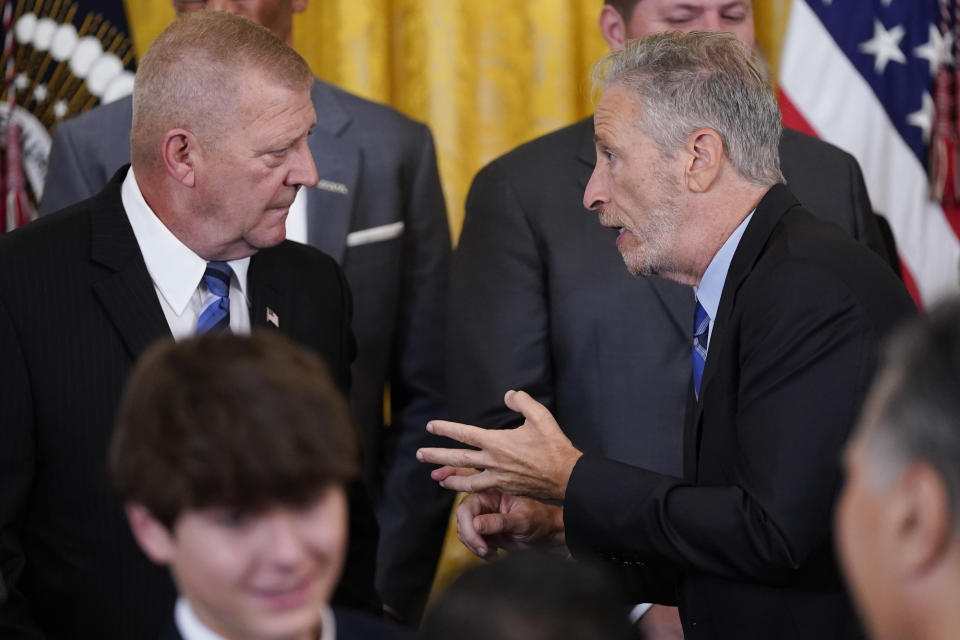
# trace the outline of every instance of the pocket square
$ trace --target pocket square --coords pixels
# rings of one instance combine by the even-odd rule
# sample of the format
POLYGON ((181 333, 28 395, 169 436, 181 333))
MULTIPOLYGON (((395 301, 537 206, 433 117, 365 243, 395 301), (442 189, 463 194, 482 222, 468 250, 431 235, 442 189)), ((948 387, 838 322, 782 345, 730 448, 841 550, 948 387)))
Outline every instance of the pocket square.
POLYGON ((317 189, 328 191, 345 195, 349 193, 348 187, 343 183, 333 181, 324 179, 320 179, 316 185, 317 189))
POLYGON ((346 245, 350 247, 387 240, 400 236, 404 229, 404 222, 400 221, 394 223, 370 228, 349 233, 346 238, 346 245))

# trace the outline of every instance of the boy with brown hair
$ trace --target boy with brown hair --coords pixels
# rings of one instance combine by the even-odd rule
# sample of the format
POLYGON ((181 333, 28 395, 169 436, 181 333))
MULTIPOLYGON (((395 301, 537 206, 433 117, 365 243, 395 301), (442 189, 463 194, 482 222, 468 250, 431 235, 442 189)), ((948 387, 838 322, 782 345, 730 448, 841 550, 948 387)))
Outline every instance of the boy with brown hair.
POLYGON ((277 333, 265 331, 248 336, 210 334, 177 342, 159 343, 142 358, 131 377, 119 410, 109 456, 111 476, 124 498, 130 524, 138 544, 154 562, 170 566, 179 591, 170 638, 189 640, 216 638, 394 638, 399 633, 378 621, 338 610, 334 615, 328 603, 342 569, 347 537, 347 505, 345 486, 359 471, 356 440, 346 406, 320 359, 277 333))

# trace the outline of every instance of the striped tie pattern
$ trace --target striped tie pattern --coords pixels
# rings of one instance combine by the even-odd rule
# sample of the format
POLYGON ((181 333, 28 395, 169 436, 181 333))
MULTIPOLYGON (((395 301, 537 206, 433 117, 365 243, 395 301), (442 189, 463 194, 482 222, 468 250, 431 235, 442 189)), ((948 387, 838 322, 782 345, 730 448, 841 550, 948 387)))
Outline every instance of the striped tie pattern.
POLYGON ((216 297, 200 314, 197 324, 197 334, 203 334, 212 331, 229 330, 229 284, 233 271, 227 262, 211 261, 207 265, 202 281, 216 297))
POLYGON ((695 392, 699 398, 700 388, 707 353, 707 348, 710 318, 703 306, 698 301, 696 306, 692 347, 692 362, 695 392))

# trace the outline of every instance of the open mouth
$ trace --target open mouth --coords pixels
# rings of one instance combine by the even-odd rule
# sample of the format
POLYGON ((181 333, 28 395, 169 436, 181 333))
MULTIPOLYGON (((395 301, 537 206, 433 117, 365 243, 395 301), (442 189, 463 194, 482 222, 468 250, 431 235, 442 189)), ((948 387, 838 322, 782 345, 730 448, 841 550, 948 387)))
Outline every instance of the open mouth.
POLYGON ((616 245, 618 248, 630 232, 626 227, 619 227, 619 233, 616 240, 616 245))

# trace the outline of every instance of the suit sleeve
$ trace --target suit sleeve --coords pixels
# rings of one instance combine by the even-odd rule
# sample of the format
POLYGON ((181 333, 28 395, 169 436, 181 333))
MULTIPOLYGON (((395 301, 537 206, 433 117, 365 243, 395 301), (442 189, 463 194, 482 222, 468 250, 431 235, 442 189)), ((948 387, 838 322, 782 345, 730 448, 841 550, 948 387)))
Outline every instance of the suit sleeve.
MULTIPOLYGON (((872 324, 851 294, 835 279, 794 263, 772 270, 763 281, 741 291, 738 304, 750 310, 722 346, 740 346, 721 358, 733 358, 739 373, 720 392, 736 393, 738 398, 731 434, 737 438, 730 457, 713 463, 731 465, 735 482, 727 486, 694 486, 687 482, 585 454, 572 473, 565 503, 567 542, 575 552, 591 552, 639 563, 653 562, 728 579, 777 584, 794 583, 824 575, 819 563, 829 556, 832 506, 840 483, 839 456, 870 379, 877 340, 872 324)), ((703 433, 726 427, 711 420, 705 403, 703 433)), ((708 361, 717 345, 712 343, 708 361)))
POLYGON ((419 622, 429 593, 442 545, 453 497, 429 477, 429 468, 415 460, 415 452, 419 447, 438 446, 434 436, 427 433, 425 427, 428 420, 448 417, 444 376, 444 332, 451 249, 449 230, 432 137, 427 127, 420 125, 416 142, 405 164, 404 236, 399 314, 390 362, 391 426, 395 433, 395 449, 386 470, 380 514, 382 544, 378 556, 378 586, 385 604, 401 619, 412 624, 419 622))
POLYGON ((15 328, 4 301, 0 298, 0 352, 3 364, 0 374, 0 469, 0 574, 0 635, 4 638, 42 638, 41 634, 29 616, 27 602, 18 588, 26 563, 25 555, 20 542, 20 534, 25 507, 32 482, 34 462, 33 408, 27 368, 15 328))
POLYGON ((77 139, 73 134, 74 123, 66 121, 56 127, 53 134, 44 189, 38 208, 38 214, 42 216, 56 211, 69 205, 91 197, 105 185, 110 176, 102 176, 98 179, 90 174, 96 170, 92 158, 84 158, 77 139))
POLYGON ((503 406, 503 394, 510 389, 523 389, 552 410, 554 406, 552 367, 548 330, 548 309, 545 271, 533 230, 508 175, 498 164, 494 163, 481 171, 472 184, 467 200, 463 232, 453 260, 448 349, 448 371, 453 419, 486 427, 504 428, 518 425, 523 419, 503 406))

